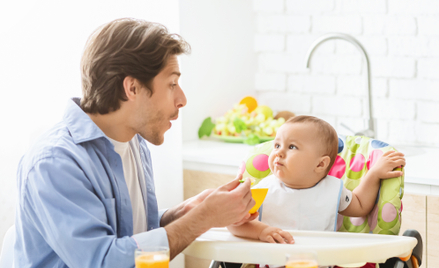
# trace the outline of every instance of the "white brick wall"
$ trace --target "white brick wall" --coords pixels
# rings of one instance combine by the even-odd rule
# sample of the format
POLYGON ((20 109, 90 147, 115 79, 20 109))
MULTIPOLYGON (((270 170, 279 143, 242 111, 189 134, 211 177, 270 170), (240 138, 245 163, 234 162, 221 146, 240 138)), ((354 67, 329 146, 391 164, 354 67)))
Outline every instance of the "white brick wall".
POLYGON ((435 0, 296 0, 270 1, 254 0, 254 11, 256 15, 257 33, 255 37, 255 50, 258 55, 258 72, 255 78, 259 101, 271 106, 276 110, 289 110, 299 114, 311 114, 325 119, 342 134, 353 134, 341 126, 343 122, 355 131, 365 128, 368 111, 365 62, 362 56, 354 46, 343 40, 331 40, 319 46, 312 57, 310 70, 305 69, 305 56, 313 41, 322 34, 333 32, 342 32, 352 35, 364 46, 370 58, 372 81, 373 110, 377 128, 377 137, 389 142, 430 145, 439 145, 439 1, 435 0))

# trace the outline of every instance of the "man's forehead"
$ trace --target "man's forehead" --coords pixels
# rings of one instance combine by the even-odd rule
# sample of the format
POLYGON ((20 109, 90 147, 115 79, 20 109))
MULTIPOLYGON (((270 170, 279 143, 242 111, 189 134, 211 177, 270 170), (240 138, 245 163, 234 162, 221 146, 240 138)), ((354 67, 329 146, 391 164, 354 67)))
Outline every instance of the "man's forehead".
POLYGON ((181 74, 179 66, 179 62, 177 56, 173 55, 168 58, 165 68, 163 70, 166 76, 170 76, 174 75, 181 76, 181 74))

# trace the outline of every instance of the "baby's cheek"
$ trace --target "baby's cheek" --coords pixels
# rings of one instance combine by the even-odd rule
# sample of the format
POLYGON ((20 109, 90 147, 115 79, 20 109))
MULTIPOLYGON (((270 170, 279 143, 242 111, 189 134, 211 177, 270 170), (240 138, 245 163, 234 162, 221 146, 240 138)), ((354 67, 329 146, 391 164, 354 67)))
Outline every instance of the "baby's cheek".
POLYGON ((268 161, 269 167, 272 172, 273 172, 274 168, 274 158, 272 154, 270 154, 268 161))

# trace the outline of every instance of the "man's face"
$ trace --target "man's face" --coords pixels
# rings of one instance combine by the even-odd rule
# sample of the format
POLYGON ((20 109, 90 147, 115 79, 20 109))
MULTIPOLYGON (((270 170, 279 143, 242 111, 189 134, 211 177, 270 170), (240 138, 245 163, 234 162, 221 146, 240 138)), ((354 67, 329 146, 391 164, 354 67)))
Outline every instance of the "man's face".
POLYGON ((321 148, 319 148, 321 143, 318 137, 316 129, 314 125, 310 123, 286 123, 279 128, 274 143, 274 147, 269 157, 269 166, 275 176, 279 178, 287 187, 298 189, 308 188, 314 186, 321 178, 314 172, 319 163, 321 148))
POLYGON ((136 102, 137 107, 136 109, 137 113, 135 118, 135 131, 141 135, 144 138, 153 144, 158 145, 162 144, 164 140, 164 133, 173 126, 170 121, 175 120, 178 118, 179 109, 185 106, 187 101, 185 95, 178 82, 180 75, 180 71, 177 56, 170 56, 164 69, 153 78, 152 83, 151 82, 153 93, 151 97, 149 91, 144 88, 140 89, 140 94, 139 101, 136 102))

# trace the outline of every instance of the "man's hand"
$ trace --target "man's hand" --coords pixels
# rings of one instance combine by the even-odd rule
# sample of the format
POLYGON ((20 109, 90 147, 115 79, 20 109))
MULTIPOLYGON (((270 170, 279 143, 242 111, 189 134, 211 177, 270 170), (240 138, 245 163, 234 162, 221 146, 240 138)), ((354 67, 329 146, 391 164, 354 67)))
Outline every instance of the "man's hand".
POLYGON ((244 183, 240 183, 241 176, 238 176, 236 179, 218 188, 208 195, 199 206, 202 207, 203 214, 205 214, 205 220, 208 221, 211 227, 222 227, 233 224, 241 224, 249 221, 257 217, 257 213, 251 215, 247 212, 256 204, 252 197, 250 189, 251 181, 247 178, 244 183))
POLYGON ((212 193, 215 189, 207 189, 197 195, 190 198, 185 201, 184 208, 184 213, 186 213, 192 209, 197 206, 202 202, 204 201, 206 197, 212 193))
POLYGON ((214 189, 207 189, 202 192, 201 193, 186 200, 180 204, 172 208, 167 210, 163 215, 160 222, 160 226, 164 227, 174 221, 183 216, 191 210, 200 204, 208 195, 214 191, 214 189))
POLYGON ((295 242, 292 235, 288 232, 282 230, 282 229, 274 227, 269 226, 265 228, 264 228, 259 236, 259 240, 266 242, 273 243, 290 244, 294 244, 295 242))
POLYGON ((231 225, 229 226, 239 226, 251 221, 252 221, 257 218, 258 218, 259 214, 260 213, 256 212, 252 214, 248 213, 241 221, 234 223, 231 225))
MULTIPOLYGON (((171 221, 163 220, 166 214, 172 215, 174 213, 167 213, 163 215, 161 222, 167 232, 170 250, 171 259, 177 255, 197 237, 208 230, 213 227, 224 227, 233 223, 246 222, 245 218, 249 215, 248 211, 254 206, 255 202, 252 198, 250 187, 250 179, 246 179, 244 183, 240 183, 241 176, 238 176, 236 179, 212 191, 204 192, 195 197, 190 201, 185 204, 193 206, 189 211, 179 218, 171 221)), ((251 218, 250 216, 247 221, 251 218)))
POLYGON ((375 165, 371 168, 369 172, 374 174, 373 175, 378 178, 381 179, 395 178, 403 175, 403 171, 394 171, 394 169, 401 166, 405 166, 406 162, 403 153, 394 151, 387 151, 380 157, 375 165))

